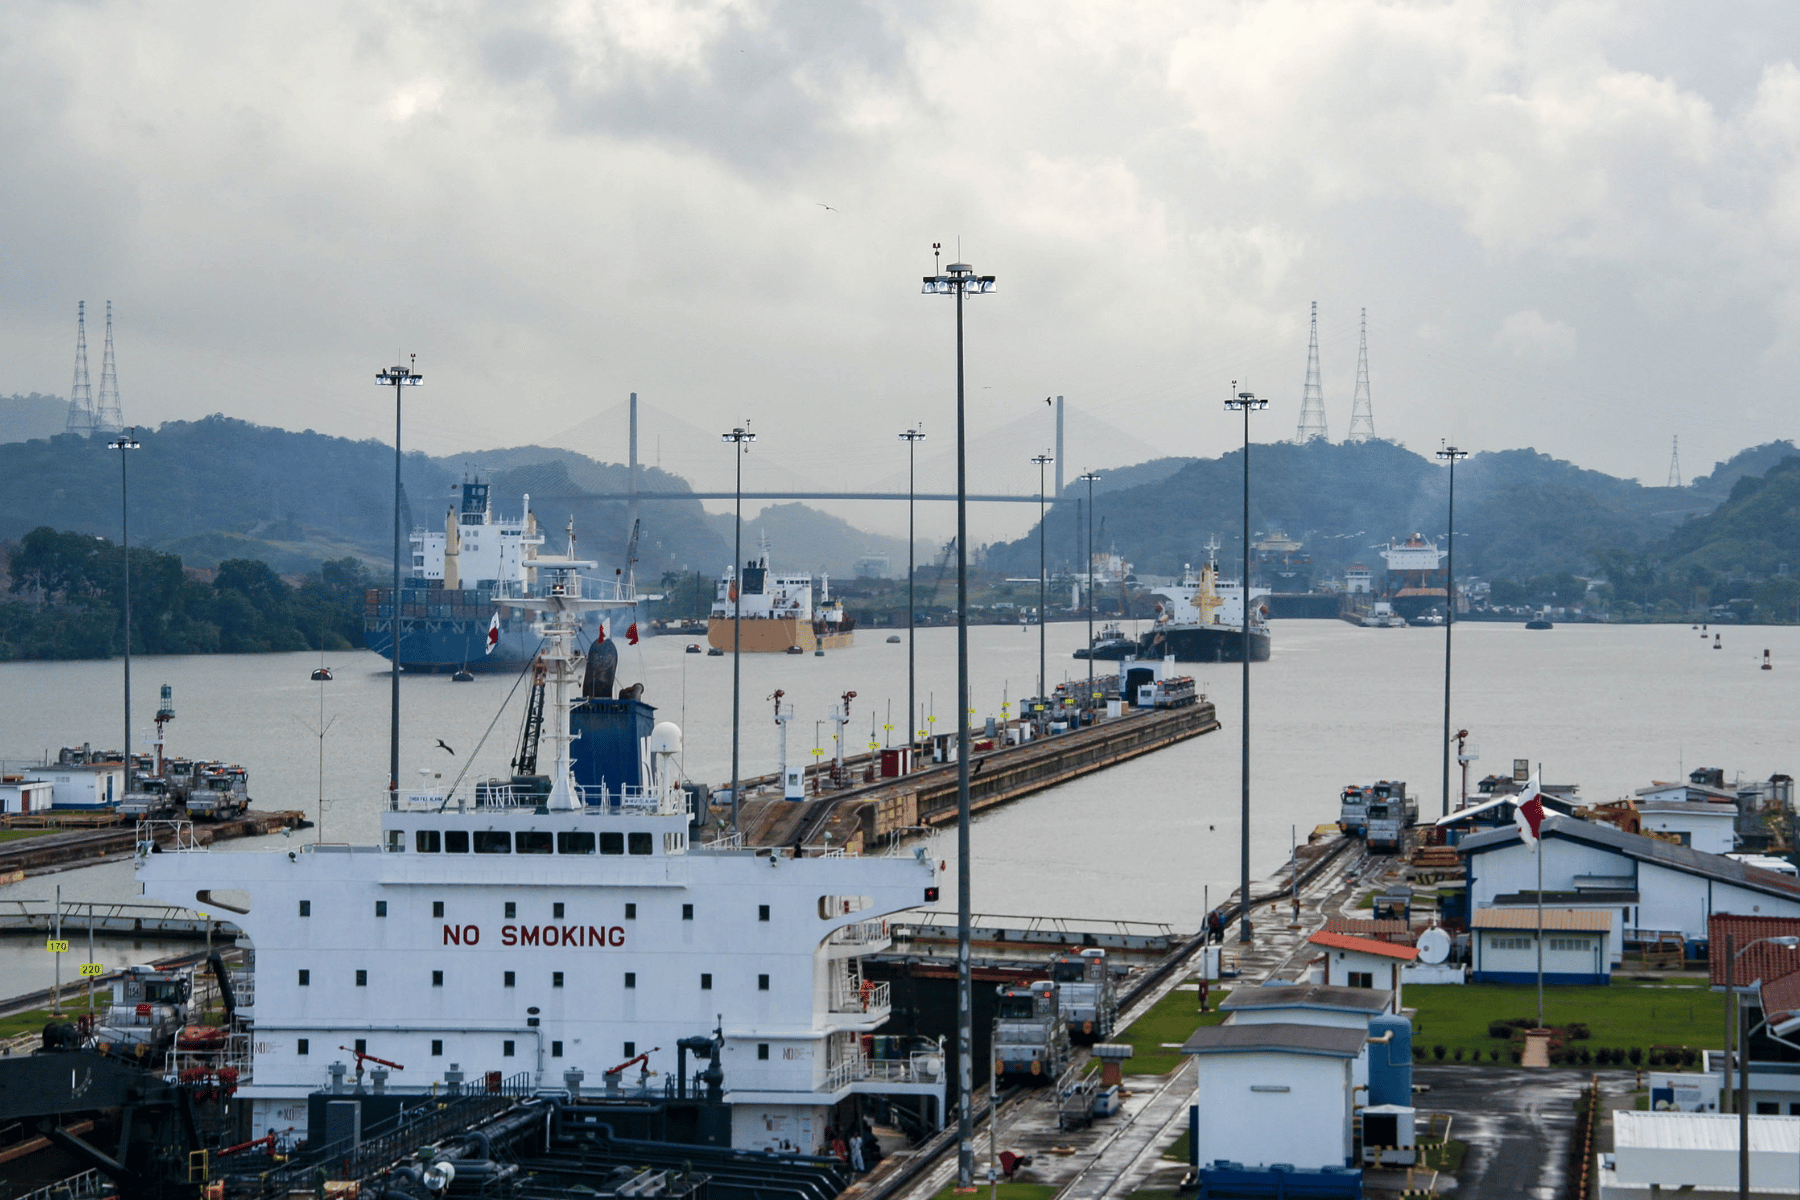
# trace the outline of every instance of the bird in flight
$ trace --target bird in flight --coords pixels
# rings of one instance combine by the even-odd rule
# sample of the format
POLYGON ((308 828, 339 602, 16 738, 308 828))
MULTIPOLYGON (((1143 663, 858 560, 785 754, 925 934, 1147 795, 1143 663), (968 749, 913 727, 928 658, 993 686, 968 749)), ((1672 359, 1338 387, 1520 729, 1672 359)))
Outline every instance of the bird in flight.
POLYGON ((436 743, 439 748, 441 748, 450 753, 454 756, 456 752, 441 739, 437 739, 436 743))
POLYGON ((841 210, 822 202, 815 202, 816 205, 825 209, 831 212, 841 212, 841 210))
POLYGON ((1053 405, 1053 397, 1047 395, 1046 400, 1046 405, 1053 405))

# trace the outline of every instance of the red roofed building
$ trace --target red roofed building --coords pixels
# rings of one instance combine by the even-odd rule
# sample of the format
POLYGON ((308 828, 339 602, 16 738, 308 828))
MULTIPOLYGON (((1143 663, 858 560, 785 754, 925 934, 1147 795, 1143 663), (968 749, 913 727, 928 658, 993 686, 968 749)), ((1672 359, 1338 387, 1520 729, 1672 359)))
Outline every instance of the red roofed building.
POLYGON ((1418 960, 1417 948, 1387 941, 1322 930, 1311 935, 1309 941, 1325 952, 1325 983, 1329 986, 1388 990, 1393 993, 1392 1011, 1398 1013, 1401 1007, 1401 966, 1418 960))

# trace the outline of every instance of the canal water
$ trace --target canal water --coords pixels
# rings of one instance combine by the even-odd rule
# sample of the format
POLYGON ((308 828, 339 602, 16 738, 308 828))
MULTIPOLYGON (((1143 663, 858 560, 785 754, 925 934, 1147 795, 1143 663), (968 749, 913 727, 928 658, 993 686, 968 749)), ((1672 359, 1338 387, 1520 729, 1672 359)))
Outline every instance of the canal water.
MULTIPOLYGON (((1545 782, 1580 784, 1582 799, 1605 801, 1705 764, 1748 779, 1800 768, 1794 732, 1800 705, 1800 628, 1723 628, 1722 650, 1688 626, 1562 626, 1550 631, 1475 622, 1455 627, 1454 719, 1481 754, 1469 777, 1509 772, 1514 757, 1542 764, 1545 782), (1758 670, 1764 648, 1772 650, 1775 670, 1758 670)), ((1188 929, 1237 881, 1240 780, 1240 667, 1195 663, 1188 668, 1218 708, 1223 729, 984 815, 972 827, 973 907, 980 913, 1146 919, 1188 929)), ((1364 629, 1335 621, 1276 621, 1270 662, 1252 665, 1252 872, 1266 876, 1315 825, 1334 819, 1339 788, 1380 778, 1406 780, 1428 820, 1441 808, 1444 631, 1364 629)), ((389 682, 381 659, 362 651, 329 656, 335 681, 310 683, 316 654, 134 658, 134 717, 140 749, 148 743, 159 684, 172 683, 177 717, 168 730, 169 753, 227 759, 247 766, 256 806, 306 810, 323 828, 219 844, 215 853, 251 852, 306 839, 375 842, 387 774, 389 682)), ((779 688, 798 716, 789 726, 791 757, 832 748, 831 706, 853 689, 846 740, 853 751, 904 727, 907 645, 886 643, 887 630, 862 630, 854 647, 822 656, 745 655, 740 728, 742 775, 774 771, 778 744, 769 696, 779 688)), ((519 732, 525 688, 510 671, 459 684, 442 675, 402 676, 402 787, 416 786, 423 770, 436 786, 506 775, 519 732)), ((0 696, 6 697, 0 756, 33 758, 68 743, 116 747, 120 740, 120 663, 0 663, 0 696)), ((685 775, 718 786, 730 777, 731 659, 684 653, 688 639, 666 636, 621 649, 620 683, 645 682, 645 699, 685 730, 685 775)), ((980 626, 970 631, 973 706, 979 721, 1036 689, 1038 630, 980 626)), ((132 900, 138 895, 128 862, 59 873, 0 888, 0 901, 49 898, 59 883, 67 900, 132 900)), ((917 631, 917 696, 938 730, 954 729, 955 629, 917 631)), ((0 938, 0 994, 48 985, 51 965, 40 944, 0 938)), ((1051 682, 1087 673, 1069 653, 1085 639, 1083 622, 1048 626, 1051 682)), ((954 835, 940 834, 932 851, 954 868, 954 835)))

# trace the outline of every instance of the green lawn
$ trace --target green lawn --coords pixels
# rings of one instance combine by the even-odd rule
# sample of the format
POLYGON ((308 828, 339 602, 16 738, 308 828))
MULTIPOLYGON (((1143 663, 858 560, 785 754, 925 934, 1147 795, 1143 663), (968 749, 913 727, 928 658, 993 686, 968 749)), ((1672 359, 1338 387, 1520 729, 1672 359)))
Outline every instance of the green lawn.
POLYGON ((0 829, 0 843, 40 836, 50 833, 62 832, 61 830, 47 829, 0 829))
POLYGON ((1199 992, 1178 989, 1171 992, 1124 1030, 1116 1032, 1111 1041, 1116 1044, 1130 1044, 1134 1050, 1133 1057, 1122 1065, 1125 1074, 1164 1074, 1181 1064, 1182 1056, 1177 1049, 1165 1047, 1165 1043, 1182 1044, 1198 1027, 1220 1024, 1224 1017, 1218 1010, 1219 1004, 1230 991, 1215 986, 1208 993, 1208 1013, 1199 1012, 1199 992))
MULTIPOLYGON (((996 1188, 1000 1200, 1049 1200, 1061 1189, 1054 1185, 1001 1181, 996 1188)), ((957 1194, 955 1184, 950 1184, 935 1195, 934 1200, 955 1200, 957 1194)), ((990 1185, 984 1180, 979 1180, 975 1195, 979 1197, 987 1197, 990 1193, 990 1185)))
MULTIPOLYGON (((1609 986, 1545 988, 1545 1023, 1554 1027, 1581 1021, 1589 1027, 1592 1037, 1572 1046, 1624 1048, 1662 1046, 1717 1047, 1721 1045, 1725 1001, 1696 980, 1665 983, 1619 982, 1609 986)), ((1501 1050, 1501 1064, 1510 1066, 1509 1041, 1488 1036, 1488 1024, 1497 1019, 1536 1017, 1536 988, 1531 986, 1475 984, 1467 985, 1416 985, 1405 988, 1404 1003, 1414 1009, 1414 1047, 1424 1049, 1426 1062, 1435 1061, 1434 1047, 1444 1045, 1446 1062, 1454 1061, 1457 1048, 1490 1062, 1490 1051, 1501 1050)))

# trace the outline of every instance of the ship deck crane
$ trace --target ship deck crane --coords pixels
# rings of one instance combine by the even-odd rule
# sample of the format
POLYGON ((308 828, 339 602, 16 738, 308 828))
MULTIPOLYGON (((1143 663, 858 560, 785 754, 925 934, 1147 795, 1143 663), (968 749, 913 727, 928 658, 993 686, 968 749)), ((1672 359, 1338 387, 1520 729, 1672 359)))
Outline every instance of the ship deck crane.
POLYGON ((397 1071, 405 1069, 402 1065, 350 1047, 339 1045, 339 1049, 353 1055, 356 1059, 355 1072, 356 1079, 360 1080, 364 1072, 364 1060, 397 1071))
POLYGON ((515 775, 532 776, 537 774, 537 760, 543 725, 546 678, 547 673, 544 658, 540 653, 533 664, 533 675, 519 747, 512 764, 515 775))
POLYGON ((940 588, 950 560, 954 556, 957 542, 954 535, 945 545, 938 559, 930 593, 924 598, 922 606, 928 608, 935 604, 937 594, 940 588))

